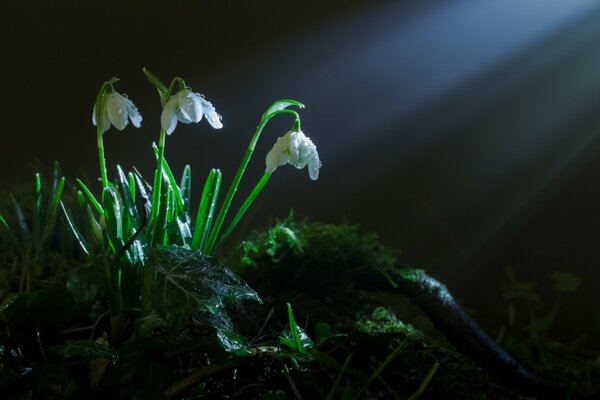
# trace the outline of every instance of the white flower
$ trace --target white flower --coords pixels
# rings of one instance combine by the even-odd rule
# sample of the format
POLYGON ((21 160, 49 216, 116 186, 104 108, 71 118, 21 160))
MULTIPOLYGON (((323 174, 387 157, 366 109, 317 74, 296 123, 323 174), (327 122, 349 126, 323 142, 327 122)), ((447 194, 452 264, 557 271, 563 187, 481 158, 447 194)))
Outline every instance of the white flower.
MULTIPOLYGON (((101 101, 101 108, 100 112, 102 120, 102 128, 104 133, 110 128, 111 124, 117 129, 121 131, 127 126, 130 119, 134 126, 139 128, 141 125, 142 118, 134 104, 126 97, 114 91, 112 92, 103 94, 101 101)), ((97 123, 96 118, 96 106, 94 106, 92 121, 95 127, 97 123)))
POLYGON ((193 92, 187 89, 183 89, 171 97, 164 107, 161 116, 161 125, 167 134, 171 134, 174 130, 178 121, 186 124, 199 122, 204 115, 213 128, 218 129, 222 128, 221 117, 216 111, 212 104, 201 95, 193 92))
POLYGON ((296 131, 292 130, 282 137, 278 138, 276 143, 266 156, 266 172, 271 173, 275 171, 278 167, 289 163, 299 169, 301 169, 308 165, 309 175, 312 180, 317 180, 321 164, 316 147, 310 139, 301 131, 296 131))

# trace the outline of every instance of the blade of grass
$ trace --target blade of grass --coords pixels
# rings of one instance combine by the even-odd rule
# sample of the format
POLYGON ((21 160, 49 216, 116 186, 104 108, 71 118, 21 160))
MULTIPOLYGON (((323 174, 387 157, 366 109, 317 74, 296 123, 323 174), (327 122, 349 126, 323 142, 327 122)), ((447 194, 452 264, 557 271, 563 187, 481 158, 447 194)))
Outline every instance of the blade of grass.
POLYGON ((93 257, 89 246, 75 225, 74 225, 72 220, 62 201, 61 200, 60 204, 68 227, 73 234, 77 242, 84 253, 90 257, 93 257))
POLYGON ((96 199, 92 193, 83 182, 79 179, 75 180, 79 185, 87 197, 88 199, 99 213, 102 216, 104 216, 104 211, 101 205, 96 199))
POLYGON ((345 361, 340 369, 328 394, 326 395, 325 400, 333 400, 335 394, 335 390, 336 390, 342 377, 343 376, 350 361, 352 356, 351 352, 347 357, 345 361))
POLYGON ((198 248, 205 252, 206 252, 206 246, 212 224, 213 217, 221 187, 222 177, 221 171, 217 169, 213 169, 208 177, 203 191, 201 200, 198 211, 196 224, 192 241, 192 248, 198 248))
MULTIPOLYGON (((42 203, 41 180, 40 174, 36 172, 35 176, 34 193, 32 213, 32 242, 36 248, 39 244, 41 234, 42 220, 43 216, 42 203)), ((24 226, 23 225, 20 221, 20 225, 24 226)))
POLYGON ((58 208, 64 187, 65 182, 65 178, 61 177, 57 182, 57 184, 54 189, 51 200, 48 206, 39 247, 38 245, 38 252, 43 251, 47 251, 50 245, 50 241, 55 229, 58 212, 58 208))
POLYGON ((15 212, 15 216, 17 217, 17 222, 19 226, 21 233, 21 238, 25 243, 29 243, 32 239, 30 231, 23 211, 21 207, 15 198, 11 193, 10 196, 15 212))
POLYGON ((183 204, 185 214, 189 214, 190 207, 191 185, 191 169, 190 165, 186 165, 182 174, 181 182, 180 183, 181 197, 183 204))
POLYGON ((0 224, 4 227, 8 234, 10 239, 17 250, 18 253, 21 258, 21 260, 24 260, 24 251, 19 241, 10 228, 4 217, 0 214, 0 224))
POLYGON ((440 364, 437 361, 430 369, 427 374, 420 386, 415 393, 414 393, 406 400, 418 400, 420 397, 424 392, 428 386, 436 372, 440 364))
MULTIPOLYGON (((163 159, 163 174, 166 179, 167 184, 170 185, 173 190, 175 197, 176 202, 180 213, 184 215, 186 214, 184 204, 181 196, 181 192, 179 187, 177 184, 173 174, 166 160, 167 159, 163 159)), ((153 149, 157 160, 159 156, 159 148, 153 142, 153 149)))
POLYGON ((396 357, 404 346, 407 339, 404 339, 393 352, 389 354, 379 367, 376 369, 367 382, 359 391, 353 398, 353 400, 357 400, 361 398, 368 388, 381 374, 387 367, 396 357))

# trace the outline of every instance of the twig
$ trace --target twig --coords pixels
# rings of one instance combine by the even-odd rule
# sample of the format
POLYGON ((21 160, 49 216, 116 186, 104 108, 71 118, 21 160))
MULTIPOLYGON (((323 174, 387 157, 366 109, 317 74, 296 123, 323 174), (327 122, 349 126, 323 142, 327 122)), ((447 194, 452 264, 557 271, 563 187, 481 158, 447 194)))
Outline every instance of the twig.
POLYGON ((237 358, 232 358, 221 364, 217 364, 204 367, 192 373, 185 378, 173 384, 162 392, 163 396, 170 398, 174 398, 203 379, 213 375, 233 368, 247 361, 249 359, 239 357, 237 358))
POLYGON ((283 364, 284 373, 288 382, 290 385, 295 395, 297 400, 302 400, 302 397, 290 374, 289 370, 285 364, 283 364))

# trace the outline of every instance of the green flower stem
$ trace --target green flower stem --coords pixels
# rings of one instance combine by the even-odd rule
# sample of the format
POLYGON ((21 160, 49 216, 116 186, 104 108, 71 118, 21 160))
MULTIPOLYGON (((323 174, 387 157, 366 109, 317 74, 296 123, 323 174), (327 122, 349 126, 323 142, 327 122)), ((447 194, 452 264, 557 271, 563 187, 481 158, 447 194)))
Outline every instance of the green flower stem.
POLYGON ((101 176, 101 180, 103 189, 108 186, 108 180, 106 168, 103 139, 104 126, 103 125, 104 119, 102 113, 102 100, 104 95, 109 88, 112 88, 112 85, 118 81, 118 78, 113 78, 103 83, 96 98, 95 105, 95 115, 97 131, 97 143, 101 176))
POLYGON ((257 142, 264 128, 270 119, 276 115, 286 113, 292 114, 299 120, 299 116, 294 110, 282 109, 265 116, 264 114, 252 138, 248 148, 232 182, 218 215, 214 226, 209 237, 206 248, 206 254, 211 255, 214 249, 215 243, 234 196, 255 148, 257 142))
MULTIPOLYGON (((108 180, 106 168, 103 140, 103 134, 101 126, 101 123, 97 122, 97 143, 99 160, 101 176, 102 188, 108 187, 108 180)), ((97 121, 101 117, 96 110, 96 115, 97 121)))
POLYGON ((166 139, 166 132, 162 128, 160 132, 157 159, 157 166, 154 178, 154 182, 152 198, 152 202, 151 221, 155 221, 158 215, 160 208, 160 201, 162 185, 163 173, 164 154, 166 139))
POLYGON ((232 221, 225 231, 221 236, 218 243, 216 244, 215 248, 217 248, 228 238, 231 233, 235 228, 249 207, 258 195, 262 190, 268 181, 272 174, 266 171, 262 177, 253 189, 240 208, 234 217, 232 221))

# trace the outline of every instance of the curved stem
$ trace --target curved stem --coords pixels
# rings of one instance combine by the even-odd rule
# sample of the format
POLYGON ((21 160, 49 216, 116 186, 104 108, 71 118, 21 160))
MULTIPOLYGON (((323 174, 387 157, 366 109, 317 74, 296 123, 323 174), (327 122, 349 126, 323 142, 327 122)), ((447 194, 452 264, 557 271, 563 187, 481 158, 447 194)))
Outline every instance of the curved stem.
POLYGON ((284 109, 272 113, 267 116, 263 116, 254 134, 228 191, 218 215, 214 226, 209 237, 206 248, 206 254, 212 254, 215 244, 217 238, 232 201, 247 166, 255 148, 257 142, 264 128, 270 119, 277 115, 286 113, 294 115, 297 122, 300 119, 298 113, 292 110, 284 109))
POLYGON ((102 112, 102 99, 108 88, 112 88, 112 85, 118 81, 118 78, 113 78, 103 83, 97 95, 95 102, 95 116, 97 131, 97 143, 101 176, 102 188, 105 189, 108 185, 108 180, 107 175, 103 141, 104 125, 103 127, 104 120, 102 112))

